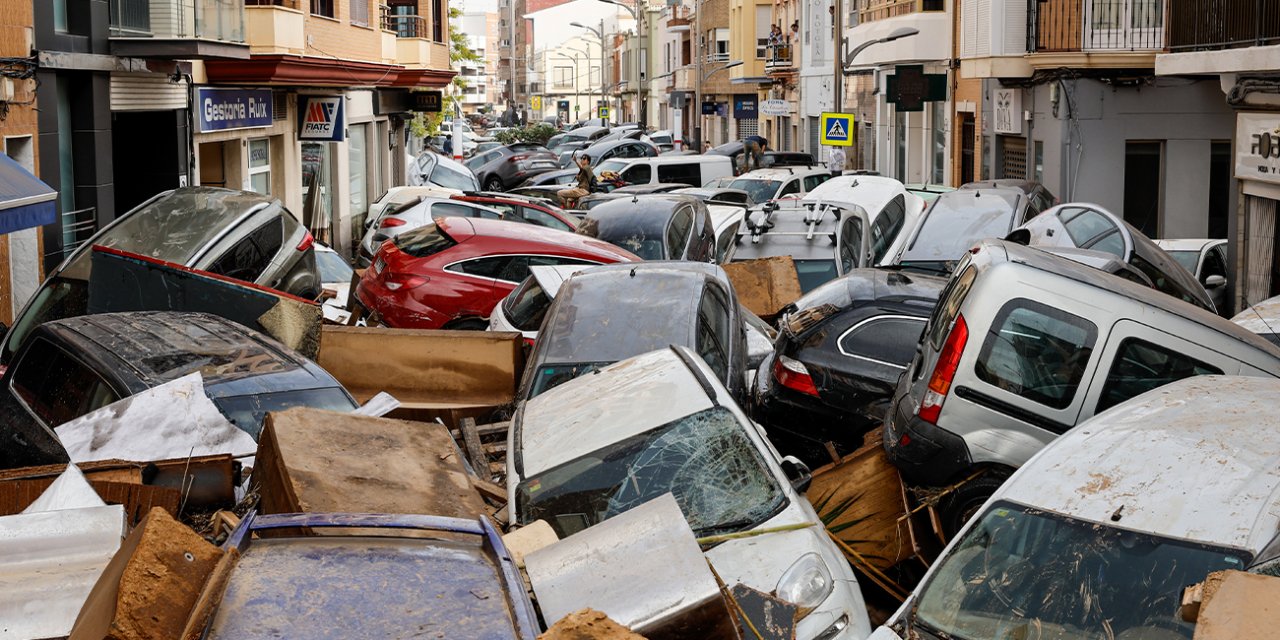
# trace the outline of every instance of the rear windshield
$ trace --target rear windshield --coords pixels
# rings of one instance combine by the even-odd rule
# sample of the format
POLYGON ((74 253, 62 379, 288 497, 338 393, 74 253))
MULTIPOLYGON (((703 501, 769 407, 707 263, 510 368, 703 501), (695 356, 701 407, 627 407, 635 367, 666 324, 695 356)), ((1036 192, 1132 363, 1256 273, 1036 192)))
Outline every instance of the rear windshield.
POLYGON ((608 362, 596 362, 594 363, 578 363, 547 366, 541 367, 534 376, 528 398, 531 399, 545 392, 569 381, 608 365, 608 362))
POLYGON ((912 243, 903 254, 902 261, 955 261, 960 259, 971 246, 981 239, 1005 237, 1011 229, 1015 208, 1010 202, 1000 197, 990 196, 967 200, 962 208, 953 208, 949 202, 941 198, 935 201, 912 243))
POLYGON ((837 265, 834 259, 818 260, 794 260, 802 293, 807 293, 821 285, 838 277, 837 265))
POLYGON ((431 175, 431 182, 435 184, 443 187, 465 191, 475 191, 479 190, 479 186, 474 176, 469 174, 465 174, 445 166, 441 163, 436 166, 431 175))
POLYGON ((305 390, 298 390, 242 396, 223 397, 214 399, 215 404, 228 420, 257 440, 260 434, 265 416, 268 412, 279 411, 294 407, 305 407, 346 412, 357 408, 355 402, 340 388, 329 387, 305 390))
POLYGON ((781 181, 754 179, 737 179, 729 184, 729 188, 745 190, 754 202, 765 202, 772 199, 777 192, 781 181))
POLYGON ((512 326, 521 331, 537 331, 542 323, 550 304, 549 300, 535 278, 529 277, 503 302, 503 310, 508 320, 512 326))
POLYGON ((436 254, 458 244, 434 223, 431 223, 397 236, 392 240, 398 249, 414 257, 421 258, 436 254))

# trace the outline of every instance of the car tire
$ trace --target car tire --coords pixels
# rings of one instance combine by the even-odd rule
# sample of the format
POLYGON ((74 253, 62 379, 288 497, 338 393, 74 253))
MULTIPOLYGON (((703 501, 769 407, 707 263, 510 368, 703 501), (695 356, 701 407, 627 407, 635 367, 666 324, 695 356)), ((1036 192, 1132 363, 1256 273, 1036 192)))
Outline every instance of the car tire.
POLYGON ((489 323, 485 320, 481 318, 465 318, 452 321, 442 328, 452 330, 475 331, 486 331, 489 327, 489 323))
POLYGON ((953 539, 964 525, 1004 482, 1008 478, 1008 474, 997 470, 992 470, 963 484, 944 497, 939 503, 938 508, 942 529, 948 540, 953 539))
POLYGON ((504 186, 502 180, 496 176, 489 176, 484 183, 484 190, 492 192, 500 192, 504 191, 504 186))

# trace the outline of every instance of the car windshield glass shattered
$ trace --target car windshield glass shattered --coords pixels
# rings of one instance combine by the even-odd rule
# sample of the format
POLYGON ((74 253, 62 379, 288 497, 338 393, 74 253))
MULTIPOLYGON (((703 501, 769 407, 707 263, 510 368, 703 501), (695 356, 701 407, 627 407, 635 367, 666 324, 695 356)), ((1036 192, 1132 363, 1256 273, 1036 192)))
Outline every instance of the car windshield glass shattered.
POLYGON ((1009 233, 1013 220, 1016 203, 995 194, 989 194, 979 198, 971 198, 961 203, 953 203, 945 198, 936 200, 911 244, 903 254, 903 261, 956 261, 977 241, 988 238, 1003 238, 1009 233))
POLYGON ((696 535, 704 536, 750 529, 774 515, 785 506, 785 497, 755 446, 731 411, 723 407, 712 407, 610 445, 520 483, 516 491, 517 512, 522 523, 545 519, 562 538, 671 492, 696 535))
POLYGON ((1016 638, 1115 640, 1126 638, 1192 639, 1194 625, 1182 621, 1178 614, 1182 588, 1203 581, 1210 572, 1245 567, 1244 552, 1218 549, 1077 520, 1003 502, 990 509, 941 562, 930 581, 922 587, 912 622, 918 629, 936 637, 957 639, 1016 638))

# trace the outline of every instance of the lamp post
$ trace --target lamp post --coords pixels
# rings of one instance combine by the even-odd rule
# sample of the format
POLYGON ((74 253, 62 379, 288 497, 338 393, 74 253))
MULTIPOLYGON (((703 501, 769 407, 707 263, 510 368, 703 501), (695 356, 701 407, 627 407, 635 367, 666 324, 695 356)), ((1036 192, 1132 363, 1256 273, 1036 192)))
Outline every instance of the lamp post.
POLYGON ((695 143, 695 150, 700 154, 702 150, 702 121, 703 115, 701 112, 701 86, 706 83, 711 76, 722 71, 744 65, 743 61, 730 61, 700 76, 700 80, 695 87, 695 101, 697 104, 697 109, 696 113, 697 117, 694 135, 695 143))
MULTIPOLYGON (((585 49, 580 49, 572 47, 564 47, 566 50, 582 54, 583 61, 587 62, 587 77, 586 84, 588 84, 588 89, 587 94, 589 101, 592 99, 593 88, 590 81, 590 67, 592 56, 589 42, 584 41, 585 49)), ((576 61, 577 56, 575 54, 575 85, 579 74, 577 67, 578 63, 576 61)))
POLYGON ((639 82, 640 110, 640 126, 647 129, 648 73, 648 62, 646 45, 648 38, 646 26, 646 19, 647 7, 642 8, 640 0, 635 0, 635 9, 617 0, 599 0, 599 1, 620 7, 628 12, 637 24, 637 32, 640 38, 639 61, 638 66, 640 75, 639 82))
MULTIPOLYGON (((607 101, 604 94, 605 76, 605 51, 604 22, 602 18, 599 29, 576 22, 571 22, 570 25, 576 27, 589 31, 598 38, 600 46, 600 66, 601 75, 600 79, 601 89, 601 102, 607 101)), ((590 82, 589 65, 588 66, 588 82, 590 82)), ((607 126, 607 122, 603 123, 607 126)))
MULTIPOLYGON (((885 37, 865 42, 859 45, 847 54, 834 56, 836 65, 835 74, 835 89, 834 104, 836 113, 841 111, 843 92, 842 86, 843 76, 851 73, 848 69, 857 55, 871 46, 917 35, 920 30, 910 27, 902 27, 895 30, 885 37)), ((842 45, 847 44, 837 30, 837 35, 842 45)), ((840 12, 837 10, 836 25, 840 24, 840 12)), ((837 55, 843 51, 843 46, 837 46, 837 55)))
POLYGON ((574 100, 575 109, 578 106, 580 95, 578 84, 578 55, 566 55, 561 52, 558 56, 563 59, 570 60, 573 64, 573 78, 574 100))

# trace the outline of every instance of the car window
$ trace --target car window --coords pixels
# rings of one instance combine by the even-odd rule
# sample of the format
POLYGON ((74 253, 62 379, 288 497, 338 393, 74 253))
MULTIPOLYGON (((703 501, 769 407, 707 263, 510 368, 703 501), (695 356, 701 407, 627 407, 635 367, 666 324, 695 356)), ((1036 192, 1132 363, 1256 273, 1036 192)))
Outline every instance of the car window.
POLYGON ((39 420, 49 427, 55 427, 120 399, 107 383, 94 371, 53 343, 43 338, 37 338, 16 365, 11 384, 11 390, 39 420))
POLYGON ((318 388, 239 396, 226 396, 215 399, 214 403, 218 408, 234 425, 258 440, 267 413, 281 411, 294 407, 306 407, 343 412, 348 412, 358 407, 341 388, 331 387, 318 388))
POLYGON ((829 174, 815 174, 804 177, 803 182, 805 192, 811 191, 831 177, 829 174))
POLYGON ((283 229, 281 219, 276 217, 251 232, 239 241, 213 262, 207 270, 213 273, 250 282, 255 281, 264 272, 283 245, 283 229))
POLYGON ((521 331, 537 331, 541 324, 551 303, 541 286, 534 277, 530 276, 509 296, 502 303, 502 309, 507 320, 512 326, 521 331))
POLYGON ((1123 237, 1117 229, 1098 238, 1085 247, 1092 250, 1104 252, 1122 258, 1124 257, 1124 242, 1123 237))
POLYGON ((495 278, 506 269, 513 258, 512 256, 493 256, 468 260, 446 266, 444 270, 487 278, 495 278))
POLYGON ((1108 218, 1099 212, 1088 209, 1069 209, 1060 214, 1063 224, 1076 247, 1088 248, 1097 239, 1106 234, 1117 230, 1116 225, 1108 218))
POLYGON ((621 172, 622 179, 629 184, 650 184, 652 177, 652 167, 646 163, 639 163, 628 167, 621 172))
POLYGON ((939 302, 935 307, 928 323, 928 341, 934 351, 940 350, 945 336, 948 332, 972 286, 977 274, 974 267, 965 268, 971 259, 966 255, 939 297, 939 302))
POLYGON ((778 193, 778 197, 780 198, 790 194, 798 194, 800 191, 800 182, 797 178, 789 181, 783 186, 782 190, 778 193))
POLYGON ((523 218, 527 222, 536 225, 564 231, 572 231, 575 229, 567 223, 548 213, 532 207, 522 207, 523 218))
POLYGON ((838 340, 838 349, 846 356, 867 360, 904 370, 913 357, 924 327, 924 319, 895 316, 886 316, 873 318, 859 323, 845 332, 838 340))
POLYGON ((796 259, 795 264, 802 293, 807 293, 821 285, 834 279, 839 276, 838 265, 834 259, 796 259))
POLYGON ((861 219, 855 216, 850 216, 842 223, 839 241, 839 249, 842 269, 842 273, 846 273, 858 267, 858 256, 862 247, 861 219))
POLYGON ((505 203, 491 202, 486 202, 485 206, 500 212, 502 220, 521 222, 523 220, 518 210, 517 206, 505 203))
POLYGON ((1096 340, 1097 328, 1092 322, 1049 306, 1026 299, 1016 299, 1007 303, 997 315, 987 336, 975 366, 976 373, 981 380, 1019 396, 1055 409, 1063 409, 1070 405, 1085 371, 1096 340))
POLYGON ((417 258, 421 258, 436 254, 457 244, 454 240, 450 237, 433 222, 399 235, 393 238, 393 243, 400 251, 417 258))
POLYGON ((1158 345, 1135 338, 1126 338, 1121 343, 1106 380, 1096 411, 1100 412, 1146 392, 1181 379, 1201 375, 1219 375, 1224 372, 1216 367, 1158 345))
POLYGON ((679 183, 697 187, 702 185, 700 165, 696 163, 682 163, 678 164, 667 164, 659 165, 657 175, 659 183, 679 183))
POLYGON ((904 197, 900 195, 891 200, 885 208, 877 217, 871 228, 871 240, 873 255, 873 262, 878 263, 887 253, 894 240, 903 227, 905 219, 904 197))
POLYGON ((512 283, 517 283, 521 282, 530 276, 530 267, 535 266, 593 265, 598 263, 586 260, 557 256, 521 255, 512 258, 495 277, 500 280, 512 283))
POLYGON ((496 219, 500 219, 501 215, 487 209, 483 209, 466 205, 461 203, 449 202, 439 202, 431 205, 431 209, 432 217, 447 216, 472 217, 477 218, 496 219))
POLYGON ((455 189, 462 191, 474 191, 479 190, 479 186, 473 174, 466 174, 440 164, 432 172, 430 181, 435 184, 446 188, 455 189))
POLYGON ((724 231, 724 233, 716 240, 716 263, 723 264, 729 260, 731 250, 734 247, 737 240, 737 233, 740 223, 736 222, 724 231))
POLYGON ((703 359, 718 375, 721 380, 727 379, 728 361, 728 346, 730 338, 728 309, 718 292, 709 286, 704 291, 698 312, 697 351, 703 359))
POLYGON ((1226 263, 1220 247, 1213 247, 1207 252, 1203 266, 1199 275, 1201 281, 1210 276, 1216 275, 1225 277, 1227 273, 1226 263))
POLYGON ((768 180, 764 180, 753 178, 739 178, 729 183, 729 188, 745 190, 754 202, 762 203, 775 198, 781 181, 768 180))
POLYGON ((340 255, 332 251, 314 251, 321 282, 328 283, 347 283, 351 282, 353 271, 352 267, 340 255))
POLYGON ((667 258, 677 260, 684 258, 684 250, 687 246, 692 224, 692 216, 689 207, 682 207, 675 212, 667 228, 666 237, 667 258))

